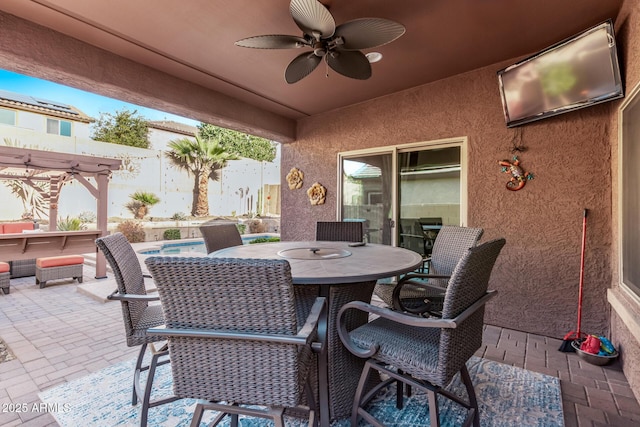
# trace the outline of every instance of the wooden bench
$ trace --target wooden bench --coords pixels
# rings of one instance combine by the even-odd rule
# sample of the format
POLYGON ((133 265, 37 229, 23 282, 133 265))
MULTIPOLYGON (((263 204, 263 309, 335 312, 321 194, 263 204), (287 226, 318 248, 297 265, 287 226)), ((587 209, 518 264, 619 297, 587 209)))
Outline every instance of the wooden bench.
POLYGON ((80 255, 63 255, 65 256, 42 257, 36 259, 36 284, 42 288, 46 287, 46 281, 67 278, 77 279, 78 283, 82 283, 83 277, 83 269, 84 257, 80 255))
POLYGON ((10 267, 8 263, 4 262, 0 262, 0 290, 5 294, 10 294, 10 267))

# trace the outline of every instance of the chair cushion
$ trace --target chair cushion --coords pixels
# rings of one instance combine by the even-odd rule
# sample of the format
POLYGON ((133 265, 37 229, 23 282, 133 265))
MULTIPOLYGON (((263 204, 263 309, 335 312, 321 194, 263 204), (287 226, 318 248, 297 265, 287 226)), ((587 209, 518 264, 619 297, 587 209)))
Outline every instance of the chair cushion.
POLYGON ((10 272, 10 266, 8 263, 4 262, 0 262, 0 273, 10 272))
POLYGON ((80 255, 67 255, 65 256, 61 256, 47 257, 37 258, 36 262, 36 266, 41 268, 58 267, 62 266, 75 265, 84 263, 84 257, 80 255))
POLYGON ((426 380, 438 385, 440 375, 437 373, 440 333, 440 329, 432 328, 422 328, 406 326, 383 318, 378 318, 356 329, 350 333, 353 343, 359 347, 367 349, 374 345, 380 345, 379 351, 372 358, 400 369, 416 378, 426 380))
POLYGON ((3 233, 9 234, 10 233, 22 233, 23 230, 34 230, 34 222, 17 222, 15 223, 3 223, 3 233))

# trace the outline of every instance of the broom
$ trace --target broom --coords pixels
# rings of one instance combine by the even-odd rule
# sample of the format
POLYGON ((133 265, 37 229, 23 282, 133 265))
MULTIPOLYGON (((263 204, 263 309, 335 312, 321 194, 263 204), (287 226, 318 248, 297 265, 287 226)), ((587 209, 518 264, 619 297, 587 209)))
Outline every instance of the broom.
POLYGON ((577 329, 568 333, 564 336, 563 341, 559 349, 562 352, 575 352, 574 348, 571 344, 573 341, 587 336, 581 332, 581 320, 582 308, 583 286, 585 251, 586 235, 586 222, 588 210, 584 208, 583 219, 582 234, 581 257, 579 288, 578 310, 577 321, 577 329))

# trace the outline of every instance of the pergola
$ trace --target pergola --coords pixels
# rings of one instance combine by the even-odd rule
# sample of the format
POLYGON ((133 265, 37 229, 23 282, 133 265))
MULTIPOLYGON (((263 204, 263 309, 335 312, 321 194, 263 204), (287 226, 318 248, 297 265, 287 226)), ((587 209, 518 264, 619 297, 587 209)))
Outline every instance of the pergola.
MULTIPOLYGON (((116 159, 47 151, 5 146, 0 146, 0 179, 9 180, 20 180, 33 188, 43 196, 49 203, 49 229, 55 231, 57 227, 58 203, 61 188, 65 183, 74 179, 81 183, 96 199, 97 228, 102 236, 107 234, 108 183, 112 172, 119 169, 121 165, 121 160, 116 159), (49 183, 49 189, 46 193, 35 183, 44 182, 49 183), (94 183, 88 180, 92 178, 94 183)), ((96 262, 96 277, 106 277, 106 261, 101 253, 97 253, 96 262)))

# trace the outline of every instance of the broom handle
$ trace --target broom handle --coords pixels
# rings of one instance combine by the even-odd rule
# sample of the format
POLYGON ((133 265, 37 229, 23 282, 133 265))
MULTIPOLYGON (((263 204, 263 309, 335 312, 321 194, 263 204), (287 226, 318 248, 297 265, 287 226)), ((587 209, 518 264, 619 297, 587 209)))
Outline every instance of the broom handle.
POLYGON ((586 235, 586 222, 588 211, 588 209, 584 209, 583 218, 582 234, 581 257, 579 288, 578 316, 577 323, 577 338, 579 339, 581 336, 581 318, 582 310, 583 288, 584 269, 585 257, 586 235))

